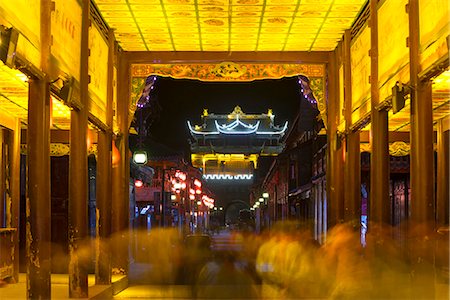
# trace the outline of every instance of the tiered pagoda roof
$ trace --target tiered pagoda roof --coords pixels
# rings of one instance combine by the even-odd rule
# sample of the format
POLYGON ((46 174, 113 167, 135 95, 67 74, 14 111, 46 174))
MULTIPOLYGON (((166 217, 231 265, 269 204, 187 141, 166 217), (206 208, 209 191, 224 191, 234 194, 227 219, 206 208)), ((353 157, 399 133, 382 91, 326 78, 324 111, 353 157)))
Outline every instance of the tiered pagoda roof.
POLYGON ((205 109, 202 116, 203 124, 192 126, 189 121, 187 122, 193 140, 191 144, 191 150, 195 153, 237 153, 275 155, 279 153, 283 148, 281 140, 288 127, 288 121, 282 126, 278 126, 274 124, 274 116, 269 108, 268 114, 245 114, 239 106, 236 106, 230 114, 211 114, 205 109))

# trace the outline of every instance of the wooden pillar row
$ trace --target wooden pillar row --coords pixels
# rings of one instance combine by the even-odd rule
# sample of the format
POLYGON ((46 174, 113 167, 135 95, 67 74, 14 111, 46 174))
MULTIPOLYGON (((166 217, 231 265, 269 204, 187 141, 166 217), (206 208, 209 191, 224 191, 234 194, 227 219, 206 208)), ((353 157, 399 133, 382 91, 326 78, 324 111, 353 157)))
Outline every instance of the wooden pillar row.
POLYGON ((88 103, 89 99, 88 88, 89 81, 88 66, 88 56, 89 51, 88 46, 90 15, 90 1, 82 0, 82 14, 80 56, 80 94, 81 110, 71 110, 70 154, 69 163, 69 233, 69 298, 86 298, 88 295, 88 264, 90 252, 88 240, 88 162, 87 157, 88 103))

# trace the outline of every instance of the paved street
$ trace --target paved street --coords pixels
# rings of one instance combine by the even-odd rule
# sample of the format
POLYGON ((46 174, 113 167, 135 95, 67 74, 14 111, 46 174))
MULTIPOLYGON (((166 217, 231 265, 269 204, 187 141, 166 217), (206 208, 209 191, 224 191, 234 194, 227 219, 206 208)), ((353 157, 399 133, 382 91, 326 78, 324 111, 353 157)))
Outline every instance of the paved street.
MULTIPOLYGON (((348 245, 339 251, 339 258, 332 256, 340 263, 336 266, 326 256, 327 248, 307 248, 308 244, 301 239, 293 241, 285 236, 278 236, 270 238, 243 232, 224 230, 211 235, 211 247, 213 254, 209 260, 205 261, 195 274, 195 284, 160 283, 163 281, 154 280, 158 272, 151 264, 136 263, 132 265, 129 277, 129 287, 116 295, 113 299, 312 299, 326 299, 334 295, 348 299, 363 296, 372 299, 383 299, 387 297, 394 299, 411 298, 412 293, 416 293, 420 288, 414 284, 407 270, 401 264, 385 266, 379 278, 373 277, 375 271, 369 261, 363 260, 356 253, 348 252, 352 247, 348 245)), ((433 294, 428 299, 448 299, 449 285, 436 276, 433 294)), ((345 235, 341 234, 338 239, 343 239, 345 235)))
POLYGON ((246 299, 259 298, 260 292, 260 286, 246 271, 247 262, 244 261, 240 255, 243 247, 243 234, 231 232, 226 230, 223 230, 215 234, 211 235, 211 246, 214 258, 204 265, 196 281, 197 285, 175 284, 154 284, 151 274, 153 269, 151 264, 137 263, 131 265, 131 272, 129 276, 129 287, 115 296, 114 299, 191 299, 195 298, 200 299, 246 299))

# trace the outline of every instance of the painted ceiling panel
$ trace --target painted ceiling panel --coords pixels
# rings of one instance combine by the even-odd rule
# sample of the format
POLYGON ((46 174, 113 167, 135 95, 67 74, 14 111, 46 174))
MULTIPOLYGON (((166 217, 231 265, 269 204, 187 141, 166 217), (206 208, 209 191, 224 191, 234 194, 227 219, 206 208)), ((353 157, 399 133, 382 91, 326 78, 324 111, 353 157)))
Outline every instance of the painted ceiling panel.
MULTIPOLYGON (((109 26, 115 29, 119 45, 126 51, 131 51, 129 47, 146 49, 153 46, 148 45, 150 36, 143 35, 144 32, 165 32, 171 35, 167 40, 166 51, 177 51, 199 45, 201 51, 230 51, 232 45, 240 45, 240 51, 253 51, 261 49, 272 49, 276 43, 277 51, 333 50, 342 35, 343 31, 350 28, 358 14, 368 1, 362 0, 253 0, 150 0, 97 0, 95 2, 100 12, 109 26), (251 42, 242 43, 242 37, 234 36, 235 33, 257 34, 251 42), (129 40, 127 34, 140 34, 142 46, 136 47, 136 40, 129 40), (200 33, 197 37, 192 36, 182 39, 178 39, 178 35, 200 33), (211 39, 207 34, 218 35, 215 39, 211 39), (313 40, 301 34, 314 35, 313 40), (295 33, 295 37, 290 37, 290 33, 295 33), (325 43, 320 39, 330 39, 325 43), (219 37, 220 32, 225 35, 219 37), (222 39, 219 44, 217 39, 222 39), (331 37, 330 33, 336 34, 331 37)), ((162 43, 152 41, 156 44, 162 43)))

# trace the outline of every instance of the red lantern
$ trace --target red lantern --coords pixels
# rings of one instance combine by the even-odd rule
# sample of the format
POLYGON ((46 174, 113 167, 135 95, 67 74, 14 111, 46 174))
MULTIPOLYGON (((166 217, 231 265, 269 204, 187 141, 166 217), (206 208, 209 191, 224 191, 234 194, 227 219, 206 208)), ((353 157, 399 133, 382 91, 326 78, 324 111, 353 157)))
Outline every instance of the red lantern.
POLYGON ((113 167, 117 167, 119 165, 120 159, 120 153, 116 146, 114 141, 112 141, 112 165, 113 167))
POLYGON ((143 186, 143 181, 138 179, 136 179, 134 184, 136 188, 139 188, 143 186))

